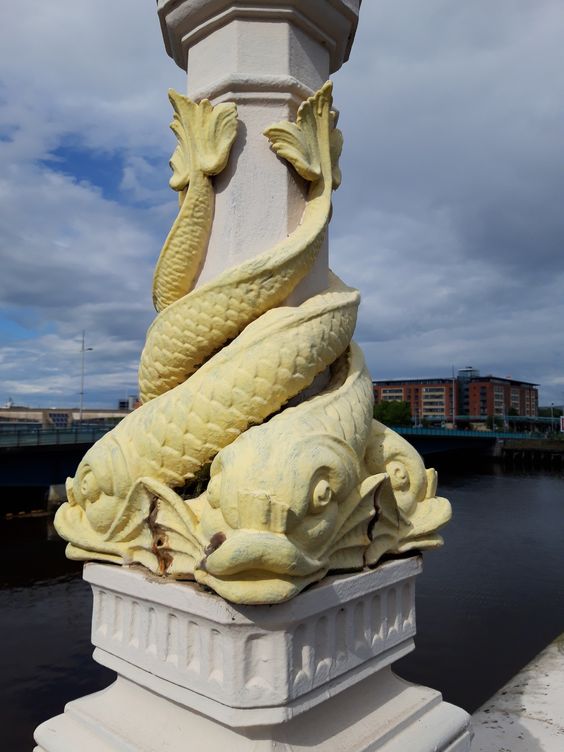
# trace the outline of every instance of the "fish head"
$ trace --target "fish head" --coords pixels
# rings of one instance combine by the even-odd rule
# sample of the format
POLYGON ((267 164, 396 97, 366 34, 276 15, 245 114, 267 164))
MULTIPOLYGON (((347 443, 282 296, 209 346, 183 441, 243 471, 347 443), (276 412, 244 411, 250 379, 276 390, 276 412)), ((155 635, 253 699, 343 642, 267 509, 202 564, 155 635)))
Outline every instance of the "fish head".
POLYGON ((326 434, 297 437, 267 431, 267 426, 252 429, 219 453, 213 463, 200 525, 202 538, 208 543, 196 577, 230 600, 248 603, 285 601, 308 584, 323 577, 328 569, 328 549, 342 522, 341 506, 359 483, 360 462, 351 447, 340 438, 326 434))
POLYGON ((400 435, 377 421, 373 421, 374 428, 372 445, 369 451, 370 455, 368 463, 372 472, 387 472, 389 480, 380 497, 380 503, 394 517, 397 511, 402 516, 407 517, 413 513, 419 503, 436 492, 436 476, 426 470, 424 461, 415 448, 400 435), (433 477, 435 481, 434 489, 432 481, 433 477))
POLYGON ((377 421, 373 421, 373 435, 365 460, 370 472, 384 471, 389 479, 384 485, 378 500, 378 519, 371 531, 372 542, 366 554, 366 561, 371 566, 376 564, 384 554, 392 552, 396 554, 439 547, 443 541, 436 531, 450 520, 452 511, 449 501, 437 495, 437 472, 433 469, 426 469, 422 458, 413 446, 398 434, 377 421))
POLYGON ((115 520, 116 514, 126 500, 131 489, 131 481, 124 456, 120 446, 109 433, 88 450, 78 467, 75 476, 66 480, 67 501, 70 507, 80 507, 90 527, 96 532, 102 534, 108 532, 115 520))

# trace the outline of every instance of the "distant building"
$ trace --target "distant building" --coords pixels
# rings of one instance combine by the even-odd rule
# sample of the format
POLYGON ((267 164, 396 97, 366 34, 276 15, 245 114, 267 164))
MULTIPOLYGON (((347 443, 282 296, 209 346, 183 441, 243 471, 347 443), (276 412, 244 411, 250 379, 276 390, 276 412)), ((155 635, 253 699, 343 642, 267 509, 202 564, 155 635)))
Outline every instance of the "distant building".
POLYGON ((374 394, 376 403, 383 401, 406 401, 410 406, 412 418, 416 420, 452 420, 454 400, 454 413, 458 415, 458 390, 454 379, 438 378, 430 379, 390 380, 373 382, 374 394))
POLYGON ((406 402, 410 405, 412 418, 416 421, 423 420, 452 422, 453 412, 458 417, 466 417, 480 421, 489 417, 525 416, 530 417, 538 417, 538 385, 532 383, 490 375, 481 376, 479 370, 469 367, 458 371, 457 378, 443 378, 373 381, 374 394, 376 403, 393 400, 406 402))
MULTIPOLYGON (((25 426, 47 428, 72 428, 75 423, 80 423, 80 412, 78 408, 31 408, 12 404, 11 406, 0 407, 0 427, 12 425, 21 427, 25 426)), ((91 409, 82 409, 82 423, 92 424, 97 423, 116 423, 124 417, 131 410, 91 409)))
POLYGON ((137 395, 130 395, 124 399, 120 399, 118 403, 118 409, 120 410, 131 411, 137 408, 140 404, 139 399, 137 395))
POLYGON ((470 366, 458 371, 458 387, 459 395, 460 415, 470 415, 470 394, 469 387, 472 380, 480 377, 480 371, 470 366))
POLYGON ((533 417, 538 416, 538 385, 521 381, 489 375, 472 379, 468 386, 469 401, 468 414, 472 416, 487 416, 502 417, 510 415, 533 417))

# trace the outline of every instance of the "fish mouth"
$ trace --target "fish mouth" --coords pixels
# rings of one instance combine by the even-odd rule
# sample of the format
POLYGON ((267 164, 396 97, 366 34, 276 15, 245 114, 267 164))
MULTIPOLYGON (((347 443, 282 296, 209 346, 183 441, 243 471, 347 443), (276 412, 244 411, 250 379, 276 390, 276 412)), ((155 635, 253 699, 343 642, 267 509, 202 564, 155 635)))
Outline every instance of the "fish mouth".
POLYGON ((210 574, 218 577, 236 575, 251 570, 255 570, 284 575, 307 576, 318 570, 322 565, 320 561, 305 554, 284 535, 269 532, 245 530, 234 534, 223 541, 209 553, 199 566, 210 574))
POLYGON ((326 575, 328 570, 325 568, 307 577, 276 576, 265 572, 249 570, 245 573, 245 578, 235 576, 217 578, 202 570, 195 569, 195 578, 197 582, 211 589, 218 595, 226 600, 239 605, 270 605, 285 602, 296 596, 306 587, 320 580, 326 575))
POLYGON ((221 596, 233 602, 243 604, 258 604, 282 602, 291 598, 309 584, 321 579, 327 573, 327 566, 322 562, 302 552, 285 535, 268 532, 245 530, 230 536, 206 557, 196 568, 195 575, 197 581, 211 588, 221 596))

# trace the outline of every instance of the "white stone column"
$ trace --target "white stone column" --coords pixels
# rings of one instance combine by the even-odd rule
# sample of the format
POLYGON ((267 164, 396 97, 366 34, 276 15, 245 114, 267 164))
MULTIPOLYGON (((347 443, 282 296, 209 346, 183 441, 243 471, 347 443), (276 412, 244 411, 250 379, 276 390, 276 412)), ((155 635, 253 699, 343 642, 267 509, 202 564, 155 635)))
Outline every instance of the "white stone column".
MULTIPOLYGON (((159 0, 158 8, 166 49, 180 67, 188 71, 188 95, 196 101, 206 97, 213 102, 234 101, 238 106, 239 131, 227 169, 216 178, 216 204, 214 224, 206 258, 199 280, 199 285, 215 277, 222 271, 266 250, 293 231, 299 222, 305 205, 305 185, 301 178, 282 161, 275 158, 263 133, 266 127, 281 120, 293 120, 300 103, 317 90, 348 58, 357 24, 361 0, 209 0, 159 0)), ((327 287, 328 254, 327 241, 313 270, 294 292, 289 302, 297 304, 327 287)))
MULTIPOLYGON (((117 672, 117 680, 104 691, 70 702, 64 712, 36 729, 36 752, 224 752, 466 752, 470 746, 469 716, 443 701, 438 691, 408 684, 392 674, 391 664, 413 649, 415 631, 415 578, 421 570, 420 556, 411 556, 354 574, 327 578, 286 603, 269 606, 235 606, 191 583, 175 583, 151 576, 145 570, 101 564, 87 564, 84 575, 94 591, 92 634, 95 660, 117 672)), ((267 249, 296 229, 305 206, 305 186, 271 151, 262 130, 276 121, 293 119, 301 102, 315 91, 347 59, 357 23, 360 0, 159 0, 158 7, 167 50, 181 67, 189 69, 188 92, 192 98, 237 102, 240 128, 228 167, 216 180, 216 212, 208 253, 199 283, 267 249)), ((314 269, 293 294, 296 303, 327 287, 327 248, 314 269)))

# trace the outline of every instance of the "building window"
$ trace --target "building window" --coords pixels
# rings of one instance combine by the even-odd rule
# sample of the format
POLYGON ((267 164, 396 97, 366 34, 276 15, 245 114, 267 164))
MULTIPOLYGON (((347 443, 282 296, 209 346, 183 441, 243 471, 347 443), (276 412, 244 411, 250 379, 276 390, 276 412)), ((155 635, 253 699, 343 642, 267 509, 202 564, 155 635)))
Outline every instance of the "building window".
POLYGON ((68 413, 49 413, 49 419, 53 425, 57 428, 64 428, 68 427, 69 416, 68 413))

